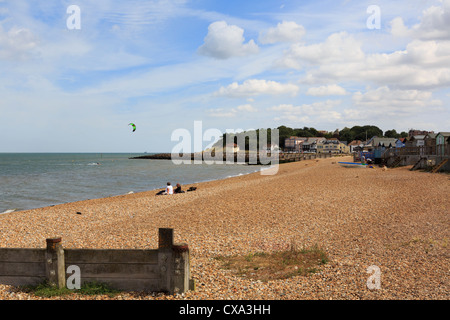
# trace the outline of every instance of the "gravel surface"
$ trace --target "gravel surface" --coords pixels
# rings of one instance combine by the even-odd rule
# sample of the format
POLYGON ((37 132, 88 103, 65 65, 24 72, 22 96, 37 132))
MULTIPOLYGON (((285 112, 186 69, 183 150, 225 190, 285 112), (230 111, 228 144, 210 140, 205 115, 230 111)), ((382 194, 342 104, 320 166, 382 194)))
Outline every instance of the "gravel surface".
MULTIPOLYGON (((155 191, 144 192, 102 199, 90 200, 0 215, 0 247, 22 247, 45 248, 45 238, 61 237, 65 248, 157 248, 158 227, 174 228, 175 242, 189 243, 191 258, 191 275, 196 280, 197 290, 180 295, 169 295, 134 292, 123 293, 115 297, 70 295, 58 299, 245 299, 253 300, 280 299, 294 300, 323 299, 450 299, 450 265, 449 261, 450 219, 450 175, 408 171, 409 167, 384 170, 378 167, 365 169, 340 167, 336 161, 353 161, 350 157, 301 161, 280 165, 278 174, 270 176, 254 174, 198 184, 196 191, 170 196, 155 196, 155 191), (288 279, 264 282, 238 277, 228 270, 221 269, 217 256, 284 249, 293 243, 299 246, 317 245, 328 253, 329 261, 318 273, 288 279), (367 282, 371 274, 366 271, 371 266, 377 266, 381 273, 380 289, 368 289, 367 282)), ((0 284, 0 299, 42 299, 8 286, 0 284)))

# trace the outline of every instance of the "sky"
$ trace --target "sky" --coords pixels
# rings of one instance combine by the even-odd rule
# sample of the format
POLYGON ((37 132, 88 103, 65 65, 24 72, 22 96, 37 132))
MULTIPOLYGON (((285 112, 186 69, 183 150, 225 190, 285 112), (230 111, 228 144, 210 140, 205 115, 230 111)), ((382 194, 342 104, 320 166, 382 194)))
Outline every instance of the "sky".
POLYGON ((399 132, 411 129, 442 131, 450 131, 450 0, 423 1, 419 0, 369 1, 336 0, 330 1, 251 0, 241 1, 175 0, 63 0, 0 0, 0 152, 169 152, 184 140, 202 140, 193 147, 202 149, 211 143, 203 134, 209 129, 219 132, 272 128, 283 125, 294 128, 312 127, 329 131, 357 125, 375 125, 384 131, 394 129, 399 132), (137 124, 134 133, 129 123, 137 124), (185 132, 184 136, 177 136, 175 132, 185 132))

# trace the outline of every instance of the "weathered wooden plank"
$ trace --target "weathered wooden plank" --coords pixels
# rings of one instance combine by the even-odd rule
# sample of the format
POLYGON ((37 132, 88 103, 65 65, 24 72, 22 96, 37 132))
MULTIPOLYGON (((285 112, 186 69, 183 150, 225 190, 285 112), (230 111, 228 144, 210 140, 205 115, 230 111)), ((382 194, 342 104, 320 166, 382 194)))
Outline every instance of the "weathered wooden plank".
POLYGON ((123 249, 64 249, 66 265, 74 264, 76 265, 82 263, 133 263, 152 264, 158 262, 158 250, 123 249))
POLYGON ((0 262, 0 276, 45 276, 46 272, 45 271, 45 266, 44 261, 40 262, 0 262))
MULTIPOLYGON (((157 264, 141 264, 119 263, 97 264, 89 263, 85 264, 81 263, 76 264, 80 269, 80 275, 82 279, 86 277, 89 278, 93 277, 102 278, 112 278, 135 279, 157 279, 159 276, 159 270, 157 264)), ((71 264, 66 264, 66 270, 69 265, 71 264)), ((67 273, 67 277, 71 276, 67 273)))
POLYGON ((46 280, 45 276, 34 277, 30 276, 1 276, 0 274, 0 284, 15 286, 21 286, 36 285, 42 283, 46 280))
POLYGON ((159 281, 156 279, 129 279, 107 278, 97 278, 81 277, 81 285, 91 282, 105 283, 112 288, 119 290, 128 291, 150 291, 157 292, 162 290, 159 286, 159 281))
POLYGON ((8 262, 43 262, 45 257, 45 249, 41 249, 15 248, 0 248, 0 263, 5 261, 8 262))

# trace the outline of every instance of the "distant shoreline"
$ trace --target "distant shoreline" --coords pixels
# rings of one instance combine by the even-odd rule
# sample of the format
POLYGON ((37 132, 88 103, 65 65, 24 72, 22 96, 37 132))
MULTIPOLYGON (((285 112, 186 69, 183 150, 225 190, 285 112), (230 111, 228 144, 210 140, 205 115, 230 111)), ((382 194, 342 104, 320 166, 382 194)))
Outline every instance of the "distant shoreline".
POLYGON ((29 153, 19 154, 0 154, 0 161, 3 165, 0 181, 4 176, 7 182, 0 186, 0 215, 13 211, 20 212, 78 201, 123 195, 129 192, 136 192, 154 191, 163 189, 168 181, 175 183, 179 182, 183 184, 218 180, 260 171, 260 167, 250 167, 239 165, 224 166, 220 165, 206 166, 206 164, 186 167, 186 165, 177 166, 170 161, 150 163, 142 163, 128 159, 135 156, 150 156, 150 154, 131 154, 127 153, 103 154, 102 160, 99 153, 87 154, 71 154, 63 153, 53 154, 45 153, 33 154, 29 153), (27 175, 34 178, 27 183, 22 183, 27 175), (93 166, 98 162, 102 166, 93 166))

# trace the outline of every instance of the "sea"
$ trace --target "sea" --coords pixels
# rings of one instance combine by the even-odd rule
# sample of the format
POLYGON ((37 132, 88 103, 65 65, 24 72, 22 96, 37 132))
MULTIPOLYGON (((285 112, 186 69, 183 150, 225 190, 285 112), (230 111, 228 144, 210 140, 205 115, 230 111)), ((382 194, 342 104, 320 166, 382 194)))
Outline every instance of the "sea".
POLYGON ((175 186, 178 182, 182 185, 222 179, 248 174, 262 170, 263 166, 240 164, 175 164, 170 160, 130 159, 145 154, 125 153, 0 153, 0 213, 25 210, 90 199, 94 199, 152 190, 163 190, 168 182, 175 186))

